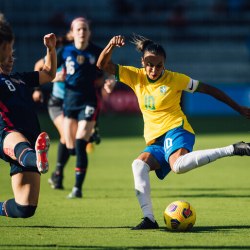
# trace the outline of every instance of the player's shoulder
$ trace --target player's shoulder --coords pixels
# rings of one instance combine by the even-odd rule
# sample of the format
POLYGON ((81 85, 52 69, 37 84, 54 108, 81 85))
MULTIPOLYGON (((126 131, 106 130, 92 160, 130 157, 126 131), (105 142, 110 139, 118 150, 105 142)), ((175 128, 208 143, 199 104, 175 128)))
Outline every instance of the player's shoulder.
POLYGON ((168 70, 165 70, 169 76, 173 77, 174 78, 178 78, 189 77, 185 74, 180 72, 168 70))
POLYGON ((125 71, 128 73, 133 73, 133 72, 140 75, 145 75, 145 69, 143 68, 138 68, 134 66, 128 65, 121 65, 119 64, 117 65, 120 70, 125 71))
POLYGON ((21 83, 25 84, 31 82, 35 82, 39 81, 39 72, 37 71, 33 71, 29 72, 15 72, 10 74, 10 78, 12 82, 15 82, 20 84, 21 83))
POLYGON ((166 70, 165 71, 166 75, 165 73, 167 80, 168 78, 168 81, 186 82, 190 80, 190 77, 187 75, 183 73, 178 72, 174 71, 166 70))
POLYGON ((58 48, 57 51, 57 53, 62 53, 76 49, 73 43, 69 44, 68 44, 58 48))

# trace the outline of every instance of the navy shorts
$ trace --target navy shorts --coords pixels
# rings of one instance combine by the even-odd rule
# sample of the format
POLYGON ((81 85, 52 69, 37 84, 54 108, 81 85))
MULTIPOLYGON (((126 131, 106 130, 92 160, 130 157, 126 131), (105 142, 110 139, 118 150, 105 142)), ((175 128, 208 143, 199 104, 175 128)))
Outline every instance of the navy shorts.
POLYGON ((40 174, 41 174, 38 170, 38 168, 36 167, 25 167, 21 166, 18 162, 14 162, 12 163, 11 161, 10 166, 10 176, 11 176, 18 173, 27 172, 36 172, 40 174))
POLYGON ((98 110, 95 106, 89 105, 84 105, 83 108, 75 110, 70 110, 64 109, 64 115, 65 117, 75 119, 79 121, 83 120, 90 121, 96 121, 98 112, 98 110))
POLYGON ((156 140, 154 143, 146 147, 143 152, 147 152, 152 154, 154 157, 159 163, 161 167, 161 168, 154 171, 159 179, 163 180, 165 177, 171 170, 168 160, 171 154, 181 148, 185 148, 186 149, 190 152, 194 149, 193 148, 195 141, 195 135, 185 130, 181 127, 177 127, 169 131, 158 138, 156 140))
MULTIPOLYGON (((10 166, 10 176, 15 175, 13 174, 21 173, 27 171, 35 172, 40 173, 37 168, 38 167, 25 167, 21 166, 18 162, 10 158, 9 156, 4 153, 3 146, 3 142, 6 136, 11 132, 13 132, 14 131, 9 131, 1 130, 0 135, 0 158, 7 162, 9 162, 10 166)), ((31 140, 31 142, 34 147, 35 142, 34 141, 32 142, 31 140)))

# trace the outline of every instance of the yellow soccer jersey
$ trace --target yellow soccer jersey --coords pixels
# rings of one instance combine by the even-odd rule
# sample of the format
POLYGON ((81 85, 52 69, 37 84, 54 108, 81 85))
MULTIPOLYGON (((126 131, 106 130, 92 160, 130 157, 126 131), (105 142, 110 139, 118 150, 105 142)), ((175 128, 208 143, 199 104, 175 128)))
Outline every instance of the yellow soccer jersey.
POLYGON ((147 144, 151 144, 155 139, 172 129, 183 125, 183 128, 192 133, 194 132, 182 110, 180 104, 182 92, 184 90, 192 93, 197 89, 199 82, 183 74, 166 70, 165 70, 160 78, 156 81, 150 81, 147 76, 144 68, 137 68, 130 66, 124 66, 118 65, 116 76, 118 80, 132 88, 137 97, 140 109, 142 113, 144 121, 144 137, 147 144))

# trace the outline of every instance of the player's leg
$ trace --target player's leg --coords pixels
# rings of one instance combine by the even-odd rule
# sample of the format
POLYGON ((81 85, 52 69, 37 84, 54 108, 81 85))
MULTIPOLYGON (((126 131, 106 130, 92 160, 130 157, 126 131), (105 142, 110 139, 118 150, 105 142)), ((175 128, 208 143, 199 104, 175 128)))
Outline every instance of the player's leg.
POLYGON ((75 143, 76 133, 78 125, 78 121, 76 118, 68 116, 64 116, 63 125, 63 131, 66 144, 66 146, 70 155, 74 155, 76 154, 75 149, 75 143))
MULTIPOLYGON (((27 218, 32 217, 35 213, 37 207, 40 189, 40 175, 37 171, 37 168, 34 168, 34 173, 30 168, 30 171, 26 171, 14 174, 11 178, 12 180, 12 187, 14 195, 14 198, 5 201, 0 203, 0 215, 9 217, 14 218, 27 218)), ((21 166, 12 166, 12 169, 18 168, 21 169, 21 166)))
POLYGON ((145 229, 155 229, 159 227, 154 217, 151 198, 150 193, 150 186, 149 171, 154 170, 157 176, 161 180, 165 178, 167 174, 172 170, 169 165, 165 159, 165 154, 163 144, 164 146, 164 137, 161 137, 156 140, 155 144, 150 145, 145 148, 143 153, 133 162, 132 167, 134 179, 136 195, 142 210, 143 216, 144 217, 142 222, 132 229, 136 230, 145 229))
POLYGON ((149 174, 150 170, 154 170, 160 168, 158 161, 154 158, 152 154, 148 152, 143 152, 137 159, 133 161, 132 166, 136 196, 142 210, 143 215, 143 219, 141 223, 131 229, 135 230, 152 229, 156 229, 159 227, 154 217, 152 204, 151 197, 150 181, 149 174))
POLYGON ((18 162, 22 166, 27 168, 36 166, 41 173, 46 173, 48 170, 48 163, 47 154, 49 147, 50 142, 47 133, 43 132, 39 135, 36 141, 35 150, 31 145, 25 137, 21 133, 13 131, 7 134, 4 139, 3 144, 3 151, 5 155, 18 162))
POLYGON ((169 162, 171 167, 174 172, 179 174, 184 173, 196 168, 207 164, 221 158, 235 155, 239 155, 241 156, 246 155, 250 156, 250 144, 248 143, 241 142, 235 144, 224 147, 218 148, 213 149, 201 150, 190 152, 186 149, 182 148, 174 152, 169 158, 169 162))
POLYGON ((63 123, 64 117, 62 113, 62 111, 60 114, 56 116, 53 120, 53 122, 58 131, 60 136, 60 140, 58 144, 57 157, 56 167, 49 180, 48 180, 52 187, 52 188, 57 189, 63 189, 63 174, 64 168, 70 156, 68 150, 66 146, 63 130, 63 123))
POLYGON ((75 184, 72 191, 69 195, 68 198, 81 198, 82 196, 82 186, 85 179, 86 174, 88 165, 88 158, 86 148, 88 142, 91 135, 91 133, 95 125, 95 121, 91 121, 81 120, 78 123, 78 127, 76 135, 76 140, 75 145, 76 155, 75 182, 75 184))

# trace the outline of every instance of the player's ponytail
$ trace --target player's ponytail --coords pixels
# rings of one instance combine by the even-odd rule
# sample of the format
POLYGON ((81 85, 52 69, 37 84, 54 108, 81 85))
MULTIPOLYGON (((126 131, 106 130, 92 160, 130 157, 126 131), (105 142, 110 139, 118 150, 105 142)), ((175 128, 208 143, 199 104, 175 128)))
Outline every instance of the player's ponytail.
POLYGON ((143 36, 135 34, 134 33, 131 41, 136 47, 137 51, 144 53, 142 54, 144 55, 147 51, 152 53, 155 55, 160 55, 164 57, 165 60, 166 58, 166 53, 163 47, 162 46, 147 38, 143 36))
POLYGON ((153 41, 142 36, 141 35, 133 34, 133 36, 131 42, 132 43, 136 46, 137 51, 144 53, 145 49, 148 45, 153 43, 153 41))

